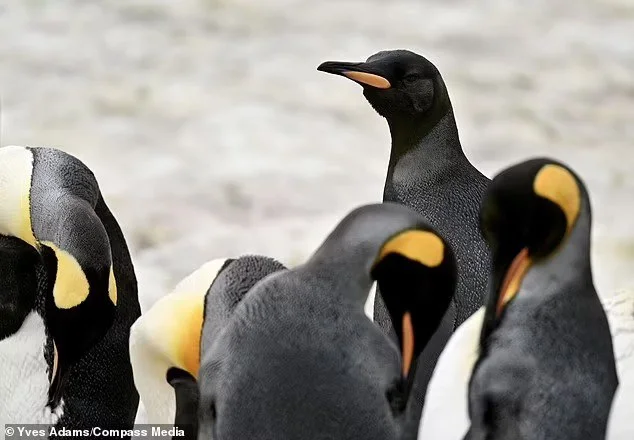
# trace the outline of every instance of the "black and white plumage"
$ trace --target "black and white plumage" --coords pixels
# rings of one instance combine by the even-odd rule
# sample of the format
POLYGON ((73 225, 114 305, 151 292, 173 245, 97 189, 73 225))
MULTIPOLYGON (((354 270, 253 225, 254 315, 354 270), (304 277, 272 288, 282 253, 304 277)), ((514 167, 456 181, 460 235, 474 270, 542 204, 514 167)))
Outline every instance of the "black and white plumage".
POLYGON ((139 397, 134 387, 128 351, 129 328, 140 313, 135 275, 123 234, 105 202, 93 173, 78 159, 57 149, 10 146, 0 149, 0 253, 3 289, 0 293, 0 363, 3 373, 0 379, 0 423, 46 423, 68 428, 103 426, 132 427, 139 397))

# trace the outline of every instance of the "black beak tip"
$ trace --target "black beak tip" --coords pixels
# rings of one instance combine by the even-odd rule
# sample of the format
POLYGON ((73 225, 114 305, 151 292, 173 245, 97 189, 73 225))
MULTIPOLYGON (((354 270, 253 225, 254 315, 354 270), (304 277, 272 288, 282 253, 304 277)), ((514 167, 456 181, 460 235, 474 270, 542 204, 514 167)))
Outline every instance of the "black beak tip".
POLYGON ((318 72, 319 71, 329 73, 336 73, 333 68, 334 67, 333 65, 334 63, 330 61, 327 61, 322 63, 317 67, 318 72))

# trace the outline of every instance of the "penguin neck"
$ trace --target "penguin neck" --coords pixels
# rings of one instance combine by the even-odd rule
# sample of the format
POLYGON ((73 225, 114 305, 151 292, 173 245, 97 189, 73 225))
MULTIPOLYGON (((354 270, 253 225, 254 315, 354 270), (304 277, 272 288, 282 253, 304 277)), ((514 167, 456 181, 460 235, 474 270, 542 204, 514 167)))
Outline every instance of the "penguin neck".
POLYGON ((557 252, 541 264, 536 265, 540 277, 548 276, 548 280, 557 279, 559 283, 566 284, 572 283, 584 286, 593 286, 593 278, 591 264, 591 215, 590 210, 586 208, 580 213, 579 217, 569 235, 565 241, 560 247, 557 252))
POLYGON ((591 238, 590 234, 591 222, 591 214, 585 203, 586 208, 580 213, 579 217, 569 235, 554 254, 542 261, 538 261, 527 274, 522 283, 522 290, 531 295, 539 294, 548 296, 565 294, 569 293, 577 296, 588 293, 596 296, 591 266, 591 238))
POLYGON ((472 166, 464 154, 461 145, 452 107, 449 103, 433 111, 423 119, 400 119, 388 120, 391 136, 391 150, 385 186, 384 201, 399 201, 391 192, 397 189, 392 187, 401 180, 406 181, 408 186, 426 186, 426 182, 442 179, 442 176, 456 171, 456 167, 472 166))
MULTIPOLYGON (((319 289, 320 292, 329 292, 332 301, 341 302, 348 302, 359 303, 363 307, 372 286, 373 282, 369 275, 371 269, 368 263, 360 258, 354 259, 350 259, 334 257, 328 260, 319 259, 315 260, 304 266, 305 274, 316 280, 324 289, 319 289), (337 276, 333 277, 333 274, 346 274, 346 276, 337 276)), ((338 255, 346 255, 349 251, 341 250, 338 255)), ((358 255, 360 253, 350 252, 350 254, 358 255)))

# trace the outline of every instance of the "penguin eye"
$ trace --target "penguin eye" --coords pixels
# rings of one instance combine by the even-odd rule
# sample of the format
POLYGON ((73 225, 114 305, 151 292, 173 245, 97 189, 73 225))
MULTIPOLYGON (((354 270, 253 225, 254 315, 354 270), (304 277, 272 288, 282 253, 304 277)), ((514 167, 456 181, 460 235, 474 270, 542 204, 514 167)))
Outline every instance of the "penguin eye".
POLYGON ((419 75, 415 74, 408 74, 403 78, 403 82, 406 84, 411 84, 419 80, 420 79, 419 75))

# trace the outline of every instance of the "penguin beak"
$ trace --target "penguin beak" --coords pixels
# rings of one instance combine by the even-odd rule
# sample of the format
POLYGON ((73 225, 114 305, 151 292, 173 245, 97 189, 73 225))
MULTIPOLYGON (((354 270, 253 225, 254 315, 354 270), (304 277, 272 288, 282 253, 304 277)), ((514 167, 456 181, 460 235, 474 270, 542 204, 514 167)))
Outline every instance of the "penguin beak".
POLYGON ((496 309, 496 314, 499 317, 507 303, 517 294, 521 283, 532 263, 529 253, 528 248, 524 248, 519 252, 510 265, 501 286, 500 292, 496 309))
POLYGON ((406 312, 403 316, 402 331, 402 371, 404 379, 408 377, 414 357, 414 345, 415 347, 414 331, 410 312, 406 312))
POLYGON ((52 382, 49 388, 48 399, 47 405, 52 409, 56 408, 59 404, 61 400, 62 394, 66 384, 69 367, 67 363, 60 359, 56 346, 54 344, 54 361, 52 382))
POLYGON ((327 61, 318 66, 317 70, 320 71, 346 77, 360 84, 380 89, 387 89, 391 88, 391 84, 388 79, 387 79, 374 69, 368 63, 360 62, 355 63, 351 62, 327 61))

